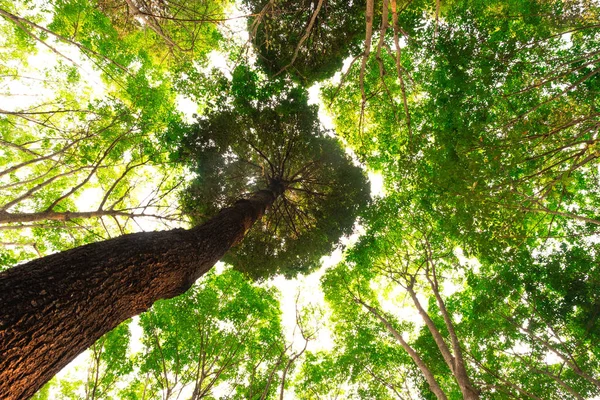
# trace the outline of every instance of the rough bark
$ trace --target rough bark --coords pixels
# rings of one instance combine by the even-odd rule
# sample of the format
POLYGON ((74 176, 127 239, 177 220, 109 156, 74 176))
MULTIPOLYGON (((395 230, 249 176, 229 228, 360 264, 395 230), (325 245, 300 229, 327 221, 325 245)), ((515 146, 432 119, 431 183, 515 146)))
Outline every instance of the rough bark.
POLYGON ((259 191, 251 197, 223 210, 204 224, 189 230, 177 229, 169 231, 136 233, 84 246, 38 259, 0 273, 0 400, 21 400, 29 398, 46 382, 80 353, 121 322, 146 310, 156 301, 184 293, 195 281, 209 270, 231 247, 240 242, 256 220, 260 218, 281 192, 280 186, 272 185, 269 189, 259 191))

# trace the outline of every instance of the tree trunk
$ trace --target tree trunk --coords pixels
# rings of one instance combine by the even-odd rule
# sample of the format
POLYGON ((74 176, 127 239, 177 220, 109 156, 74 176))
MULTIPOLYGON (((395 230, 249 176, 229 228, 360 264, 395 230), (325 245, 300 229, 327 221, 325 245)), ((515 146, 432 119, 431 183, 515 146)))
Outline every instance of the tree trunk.
POLYGON ((382 322, 388 331, 398 340, 402 347, 409 355, 413 361, 417 366, 428 383, 430 389, 434 394, 438 400, 447 400, 447 397, 437 382, 434 375, 420 356, 404 339, 400 333, 394 328, 390 322, 386 319, 374 308, 359 299, 355 299, 361 304, 373 315, 382 322))
MULTIPOLYGON (((412 283, 406 287, 419 313, 429 330, 435 342, 458 385, 465 400, 479 400, 480 396, 478 390, 474 388, 471 384, 462 359, 462 354, 460 351, 460 346, 453 327, 449 318, 445 318, 446 326, 453 337, 453 342, 455 354, 452 354, 442 335, 429 315, 419 301, 416 293, 413 288, 412 283)), ((446 310, 442 300, 440 307, 443 313, 446 310)), ((441 297, 437 300, 441 301, 441 297)))
POLYGON ((240 242, 256 220, 260 218, 283 190, 275 182, 266 190, 258 191, 248 199, 239 201, 234 206, 225 209, 205 223, 190 230, 177 229, 169 231, 136 233, 101 242, 90 244, 16 266, 0 274, 0 400, 21 400, 29 398, 45 383, 79 354, 90 346, 100 337, 123 321, 148 309, 155 301, 176 296, 183 293, 215 264, 230 248, 240 242))

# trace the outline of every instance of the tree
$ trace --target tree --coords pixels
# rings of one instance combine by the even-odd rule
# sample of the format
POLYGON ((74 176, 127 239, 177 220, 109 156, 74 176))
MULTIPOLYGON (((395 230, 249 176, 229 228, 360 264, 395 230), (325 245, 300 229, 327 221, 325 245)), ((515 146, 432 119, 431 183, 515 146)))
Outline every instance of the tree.
POLYGON ((348 253, 346 262, 327 272, 323 280, 323 287, 334 314, 336 345, 333 352, 336 372, 342 376, 352 376, 348 371, 372 371, 388 389, 399 397, 409 392, 400 380, 405 376, 409 387, 418 387, 423 397, 434 396, 439 399, 462 397, 482 398, 581 399, 593 397, 598 393, 597 352, 594 346, 598 320, 595 312, 597 279, 596 262, 597 244, 578 238, 561 239, 533 248, 506 249, 505 254, 476 263, 467 259, 458 249, 459 242, 443 236, 444 227, 425 225, 425 221, 436 223, 416 207, 409 208, 405 203, 401 214, 392 199, 386 199, 368 213, 370 222, 366 233, 348 253), (403 372, 386 376, 388 370, 403 372), (405 375, 403 368, 414 371, 405 375))
POLYGON ((468 287, 452 299, 453 311, 462 313, 461 328, 468 339, 468 355, 482 372, 482 378, 489 387, 500 387, 506 395, 536 398, 562 398, 577 399, 592 398, 600 393, 598 377, 598 353, 595 345, 598 329, 597 298, 598 272, 596 267, 597 245, 578 238, 554 240, 532 251, 516 249, 508 254, 505 261, 482 264, 478 274, 468 273, 468 287))
MULTIPOLYGON (((45 46, 70 66, 60 71, 68 83, 76 82, 78 68, 69 68, 83 60, 97 66, 115 101, 101 101, 104 119, 62 87, 57 96, 70 100, 2 110, 10 133, 7 169, 18 167, 2 187, 16 188, 0 202, 6 206, 5 218, 32 218, 49 208, 56 219, 77 211, 78 182, 56 179, 28 196, 26 192, 44 183, 44 172, 61 174, 97 163, 119 134, 134 126, 146 139, 136 143, 128 134, 112 148, 131 150, 132 161, 177 164, 194 175, 181 195, 181 206, 197 228, 129 236, 60 254, 6 272, 0 279, 22 275, 21 283, 0 288, 16 297, 6 313, 31 310, 32 315, 5 329, 36 323, 36 313, 70 301, 78 316, 56 326, 40 317, 40 341, 62 328, 61 346, 83 347, 65 325, 96 318, 85 335, 88 346, 104 328, 148 306, 154 299, 181 293, 235 242, 240 244, 222 257, 245 275, 260 280, 278 272, 289 277, 313 270, 341 236, 351 233, 357 212, 365 234, 340 265, 327 272, 323 284, 332 312, 336 344, 331 351, 314 353, 283 348, 272 360, 270 372, 251 374, 254 383, 242 382, 215 360, 216 371, 239 383, 234 398, 273 397, 276 377, 281 373, 280 396, 293 380, 303 397, 403 398, 589 398, 598 395, 596 234, 600 223, 598 216, 598 5, 590 1, 415 0, 407 2, 247 1, 250 37, 267 82, 238 56, 231 81, 214 72, 210 83, 200 71, 205 56, 221 38, 208 14, 222 14, 222 3, 193 1, 186 5, 169 1, 107 1, 98 3, 59 1, 40 13, 0 1, 6 45, 19 49, 14 58, 0 54, 7 75, 25 75, 11 66, 29 61, 23 50, 45 46), (361 214, 367 193, 361 173, 317 121, 301 86, 334 76, 322 92, 340 133, 364 167, 383 173, 388 198, 361 214), (45 142, 43 152, 30 143, 50 135, 43 125, 48 111, 54 129, 65 124, 97 133, 110 125, 110 115, 118 108, 126 110, 116 129, 107 129, 106 141, 75 142, 86 134, 78 130, 64 135, 66 145, 45 142), (191 96, 200 103, 198 121, 190 127, 168 111, 177 93, 191 96), (47 271, 56 262, 56 271, 67 275, 52 304, 43 303, 51 291, 31 277, 30 270, 47 271), (109 303, 102 289, 118 293, 118 303, 109 303), (295 378, 291 362, 307 357, 295 378), (115 319, 100 318, 88 308, 88 303, 115 319), (27 124, 42 126, 33 137, 27 124), (72 149, 75 160, 60 159, 72 149), (66 259, 75 261, 67 267, 57 265, 66 259), (63 46, 79 51, 73 58, 63 46), (99 296, 95 303, 82 296, 99 296)), ((178 345, 186 315, 180 327, 164 328, 146 319, 150 340, 144 366, 149 374, 136 380, 128 393, 134 398, 145 386, 168 398, 195 368, 177 361, 188 356, 178 345)), ((132 186, 126 163, 105 174, 95 172, 88 182, 102 176, 101 186, 116 200, 132 186)), ((10 336, 0 336, 11 344, 1 371, 10 371, 19 356, 10 336)), ((6 243, 34 243, 25 231, 6 234, 6 243)), ((47 251, 60 250, 62 234, 51 232, 47 251)), ((2 252, 0 262, 9 263, 28 257, 2 252)), ((129 152, 111 151, 105 160, 119 160, 129 152)), ((236 350, 244 347, 229 335, 221 333, 236 350)), ((161 318, 169 320, 178 307, 167 307, 161 318)), ((211 377, 196 386, 208 395, 211 377)), ((71 244, 92 239, 76 235, 71 244)), ((135 203, 133 198, 118 204, 126 208, 135 203)))
POLYGON ((4 243, 8 243, 12 235, 15 244, 20 243, 16 236, 27 230, 35 232, 34 237, 29 239, 39 255, 64 248, 68 242, 81 243, 81 236, 103 236, 129 232, 138 219, 146 217, 165 222, 181 220, 180 214, 167 202, 181 184, 176 177, 160 177, 153 191, 145 194, 134 186, 150 171, 158 172, 169 167, 165 152, 156 149, 151 138, 143 133, 154 126, 132 116, 122 102, 114 101, 97 102, 82 110, 66 110, 67 118, 54 118, 62 109, 47 110, 41 107, 28 111, 13 112, 2 121, 9 128, 1 140, 6 146, 0 176, 2 191, 0 198, 0 226, 3 231, 4 243), (78 209, 77 204, 84 193, 93 193, 98 197, 83 209, 78 209), (38 127, 33 129, 22 127, 19 121, 24 119, 38 127), (55 234, 42 233, 50 227, 55 228, 55 234), (72 240, 66 240, 64 236, 71 236, 72 240), (94 218, 102 221, 85 221, 94 218), (63 125, 71 127, 62 130, 63 125))
MULTIPOLYGON (((457 386, 462 397, 466 399, 479 399, 479 389, 474 385, 469 368, 464 358, 460 340, 440 293, 441 289, 438 278, 444 265, 439 262, 440 254, 448 252, 448 245, 434 236, 426 225, 426 216, 414 209, 402 211, 412 213, 402 217, 402 226, 389 221, 379 230, 368 231, 365 236, 349 254, 350 265, 342 265, 328 273, 324 280, 325 289, 330 302, 336 302, 345 297, 344 302, 355 303, 354 307, 359 315, 364 312, 377 321, 408 355, 427 383, 428 389, 440 400, 449 398, 453 390, 445 386, 457 386), (372 289, 373 284, 401 289, 406 292, 430 336, 433 340, 432 347, 438 359, 433 362, 427 359, 428 354, 410 344, 401 332, 408 327, 398 324, 395 317, 385 312, 379 304, 378 293, 372 289), (430 289, 433 295, 434 302, 443 317, 441 323, 435 320, 419 298, 417 292, 423 293, 424 289, 430 289), (420 222, 418 226, 410 225, 410 219, 420 222), (453 382, 446 383, 444 377, 452 377, 453 382)), ((341 312, 349 307, 335 304, 336 311, 341 312)), ((342 319, 351 323, 354 318, 346 315, 342 319)))
POLYGON ((190 393, 193 400, 216 397, 215 389, 227 390, 230 396, 236 393, 254 393, 246 398, 272 397, 277 385, 271 385, 269 377, 283 369, 281 357, 285 350, 285 343, 280 322, 279 302, 274 291, 254 286, 245 279, 242 274, 230 269, 219 274, 210 273, 183 295, 171 300, 158 302, 139 318, 143 332, 142 341, 145 346, 135 363, 140 368, 131 385, 121 395, 126 396, 143 387, 146 399, 167 399, 180 397, 183 391, 190 393))
POLYGON ((316 106, 308 106, 305 92, 298 88, 287 88, 285 82, 270 81, 262 82, 258 75, 243 65, 234 70, 232 82, 223 79, 221 93, 233 93, 217 101, 218 107, 201 117, 195 129, 169 133, 173 142, 179 145, 178 154, 183 159, 189 159, 198 178, 183 195, 184 208, 196 222, 201 222, 220 208, 234 202, 241 193, 252 191, 274 182, 282 185, 283 191, 261 223, 260 229, 253 230, 241 245, 232 250, 223 260, 255 279, 279 273, 290 277, 311 271, 320 265, 320 257, 331 252, 338 238, 352 233, 355 217, 369 200, 368 188, 362 171, 348 162, 347 155, 341 150, 337 141, 319 124, 316 106))
MULTIPOLYGON (((266 187, 224 209, 215 216, 198 226, 189 230, 138 233, 84 246, 29 262, 4 271, 0 277, 3 292, 0 302, 3 306, 0 326, 3 354, 0 392, 4 398, 18 398, 30 396, 63 366, 102 335, 122 321, 145 310, 158 299, 169 298, 183 293, 232 247, 240 243, 250 229, 291 187, 282 174, 288 165, 285 154, 295 161, 294 151, 268 143, 269 137, 263 137, 264 144, 278 150, 282 169, 274 169, 274 175, 266 174, 266 187)), ((288 126, 298 132, 305 142, 318 144, 323 133, 309 129, 316 126, 310 119, 302 118, 293 109, 282 117, 282 126, 288 126), (309 130, 301 126, 302 121, 308 122, 309 130)), ((364 179, 359 172, 357 181, 340 183, 356 189, 335 191, 336 182, 325 182, 334 195, 352 196, 365 191, 364 179)), ((357 170, 345 156, 336 158, 340 169, 357 170)), ((302 157, 310 164, 310 151, 317 148, 308 146, 297 150, 305 153, 302 157)), ((299 110, 306 109, 306 97, 295 97, 299 110)), ((294 172, 298 180, 292 187, 302 187, 301 173, 294 172)), ((293 242, 294 236, 282 240, 293 242)), ((287 221, 290 227, 295 222, 287 221)), ((322 138, 328 144, 330 139, 322 138)), ((266 106, 263 112, 269 112, 266 106)))
POLYGON ((360 37, 363 32, 363 17, 365 1, 348 2, 333 0, 280 1, 266 0, 253 1, 247 0, 243 2, 254 17, 248 20, 248 28, 252 42, 259 55, 258 62, 270 76, 278 76, 285 72, 297 81, 307 85, 329 78, 341 67, 345 58, 360 52, 360 37))
POLYGON ((330 84, 324 93, 338 127, 362 160, 371 168, 385 171, 393 191, 405 191, 407 197, 421 196, 423 202, 456 227, 456 233, 475 232, 471 246, 501 248, 506 242, 534 239, 543 234, 550 236, 573 234, 564 230, 579 224, 581 235, 594 228, 596 209, 594 193, 598 191, 594 166, 597 162, 594 148, 596 127, 595 105, 597 24, 589 23, 598 12, 597 6, 583 2, 580 9, 571 3, 528 1, 508 4, 504 2, 458 1, 444 4, 433 15, 422 2, 412 2, 397 18, 409 18, 408 30, 397 32, 382 18, 379 35, 372 38, 379 48, 364 63, 351 66, 340 83, 330 84), (406 45, 392 49, 385 43, 393 43, 399 33, 406 45), (581 204, 577 212, 573 212, 573 203, 581 204))
POLYGON ((64 2, 36 13, 19 2, 2 3, 0 23, 8 45, 16 50, 3 55, 0 64, 2 86, 7 88, 0 114, 2 157, 0 161, 0 261, 2 269, 18 262, 139 229, 138 225, 153 220, 171 228, 183 219, 174 206, 180 175, 172 173, 180 167, 168 162, 168 154, 159 147, 157 137, 170 122, 183 118, 176 109, 173 86, 165 70, 139 49, 140 42, 123 43, 104 15, 87 2, 64 2))
POLYGON ((211 268, 229 248, 241 241, 245 233, 279 194, 280 188, 274 185, 224 210, 205 224, 187 231, 181 230, 137 233, 87 245, 22 264, 2 272, 0 280, 4 293, 0 300, 3 305, 1 321, 2 356, 2 396, 9 399, 28 397, 78 354, 92 344, 103 334, 121 322, 145 310, 156 300, 176 296, 186 291, 195 280, 211 268))
MULTIPOLYGON (((517 342, 531 347, 523 354, 511 332, 527 325, 536 305, 527 294, 512 301, 504 296, 495 275, 487 274, 476 281, 485 286, 486 299, 499 301, 479 304, 487 311, 480 321, 473 312, 457 307, 454 299, 436 295, 436 279, 461 272, 461 263, 452 259, 453 246, 460 246, 466 254, 506 272, 518 270, 511 282, 503 281, 506 289, 520 293, 527 284, 517 276, 524 275, 532 287, 547 293, 534 298, 552 298, 555 308, 577 292, 585 276, 577 272, 571 296, 553 289, 559 276, 570 282, 579 262, 568 268, 565 262, 550 282, 544 279, 553 264, 541 262, 536 255, 547 239, 570 247, 572 236, 586 242, 597 230, 597 157, 595 153, 597 85, 596 51, 599 26, 594 22, 598 7, 586 2, 576 3, 526 1, 513 3, 468 1, 440 2, 413 2, 400 15, 394 2, 384 2, 383 17, 371 41, 365 43, 362 63, 352 64, 339 82, 332 83, 323 91, 339 130, 368 168, 383 171, 388 198, 364 218, 368 232, 349 257, 348 265, 332 272, 325 288, 336 311, 335 322, 345 334, 339 348, 343 355, 352 344, 361 342, 351 335, 361 329, 378 339, 377 328, 362 321, 369 314, 402 346, 399 338, 423 360, 419 387, 424 397, 467 396, 450 378, 457 378, 429 324, 419 332, 391 312, 388 301, 405 304, 393 296, 406 296, 425 313, 453 351, 467 348, 461 353, 471 384, 482 397, 579 398, 593 396, 594 388, 581 377, 575 379, 567 364, 547 362, 548 347, 560 342, 561 356, 574 355, 576 368, 585 349, 563 338, 578 337, 579 328, 567 329, 564 322, 550 322, 561 313, 549 305, 535 339, 522 331, 517 342), (493 315, 505 300, 518 309, 521 301, 528 304, 521 318, 504 331, 493 315), (426 236, 443 246, 433 259, 445 266, 435 275, 420 243, 426 236), (506 354, 498 355, 488 348, 485 337, 494 338, 494 348, 506 350, 506 354), (410 18, 406 31, 398 31, 397 18, 410 18), (522 268, 531 268, 533 258, 540 267, 532 276, 522 268), (352 301, 363 302, 362 315, 352 309, 352 301), (514 371, 513 379, 504 379, 497 371, 514 371), (471 355, 481 342, 480 359, 471 355), (523 258, 508 258, 512 252, 523 252, 523 258), (477 319, 479 328, 462 329, 477 319), (554 329, 560 332, 549 337, 542 333, 554 329), (459 346, 452 345, 454 329, 459 346), (422 380, 429 372, 434 379, 422 380), (338 290, 331 288, 336 277, 338 290)), ((594 380, 594 361, 582 371, 594 380)), ((466 288, 462 304, 468 304, 472 293, 466 288)), ((591 307, 582 300, 577 309, 591 307)), ((409 362, 420 364, 415 356, 409 362)))

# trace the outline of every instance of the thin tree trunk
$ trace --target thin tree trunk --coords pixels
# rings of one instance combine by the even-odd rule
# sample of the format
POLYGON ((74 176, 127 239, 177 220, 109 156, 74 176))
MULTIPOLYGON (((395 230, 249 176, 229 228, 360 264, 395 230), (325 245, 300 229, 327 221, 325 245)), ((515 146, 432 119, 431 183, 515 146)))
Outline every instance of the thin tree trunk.
POLYGON ((431 267, 432 278, 427 273, 427 279, 433 292, 451 340, 451 345, 453 350, 454 362, 454 367, 453 372, 465 400, 479 400, 479 391, 471 383, 470 377, 466 370, 465 363, 459 339, 454 328, 453 322, 439 291, 439 286, 436 273, 436 269, 429 241, 427 241, 429 264, 431 267))
POLYGON ((401 344, 402 348, 406 351, 417 366, 425 378, 428 384, 430 389, 439 400, 446 400, 447 397, 439 385, 430 369, 415 350, 407 343, 399 332, 395 329, 389 321, 385 318, 374 308, 360 300, 356 300, 361 304, 373 315, 383 323, 386 328, 394 337, 401 344))
MULTIPOLYGON (((452 355, 451 351, 431 318, 421 305, 413 288, 412 285, 408 285, 407 289, 419 313, 429 330, 444 359, 451 371, 453 376, 458 384, 464 399, 467 400, 479 400, 479 395, 477 390, 472 387, 462 361, 461 353, 452 355), (457 361, 457 356, 461 357, 461 361, 457 361)), ((453 326, 447 324, 447 328, 453 326)), ((456 341, 454 344, 459 345, 456 341)))
POLYGON ((157 215, 151 215, 142 213, 138 214, 131 212, 115 210, 97 210, 93 211, 81 211, 71 212, 67 211, 63 212, 49 211, 26 213, 11 213, 3 211, 0 211, 0 223, 23 223, 43 221, 69 221, 75 219, 82 219, 97 218, 105 216, 112 217, 124 217, 128 218, 149 216, 156 217, 161 217, 157 215))
POLYGON ((157 300, 173 297, 183 293, 200 277, 204 274, 233 246, 240 242, 251 227, 282 192, 281 185, 273 184, 266 190, 262 190, 226 209, 202 225, 189 230, 177 229, 169 231, 136 233, 101 242, 90 244, 16 266, 0 274, 0 400, 21 400, 29 398, 46 382, 80 353, 121 322, 146 310, 157 300))

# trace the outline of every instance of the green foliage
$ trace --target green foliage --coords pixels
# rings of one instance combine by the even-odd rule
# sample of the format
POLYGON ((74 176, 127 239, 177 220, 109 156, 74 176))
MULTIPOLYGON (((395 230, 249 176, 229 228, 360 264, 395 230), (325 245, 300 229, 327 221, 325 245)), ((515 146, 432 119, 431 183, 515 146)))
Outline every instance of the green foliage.
POLYGON ((53 379, 50 381, 39 390, 32 398, 32 400, 49 400, 50 398, 50 391, 55 384, 55 380, 53 379))
POLYGON ((308 86, 315 82, 329 78, 340 69, 345 58, 360 53, 360 41, 364 35, 364 0, 348 2, 332 0, 318 2, 310 0, 298 1, 287 1, 245 0, 243 3, 255 17, 248 19, 248 26, 252 36, 253 43, 258 53, 258 62, 270 77, 287 71, 294 80, 308 86), (306 31, 319 3, 323 4, 314 20, 312 30, 306 31))
MULTIPOLYGON (((398 393, 414 394, 412 388, 420 387, 424 396, 430 394, 422 376, 408 355, 384 326, 360 302, 379 309, 380 292, 372 289, 372 281, 377 278, 369 269, 358 265, 341 264, 326 272, 322 282, 326 299, 333 312, 332 320, 334 327, 335 346, 331 355, 321 355, 316 359, 307 358, 303 371, 302 380, 299 384, 316 392, 320 395, 331 394, 338 390, 350 389, 357 398, 397 398, 398 393), (317 375, 321 367, 328 367, 328 372, 326 376, 317 375), (328 363, 333 363, 330 368, 328 363)), ((399 332, 410 332, 415 329, 413 324, 399 320, 389 313, 386 317, 399 332)), ((435 344, 428 350, 435 352, 435 344)), ((449 374, 445 369, 442 373, 449 374)))
POLYGON ((178 166, 168 164, 168 154, 159 145, 157 136, 169 125, 182 118, 175 106, 176 95, 165 67, 155 64, 141 43, 123 40, 109 20, 95 5, 86 1, 59 1, 40 9, 27 2, 2 5, 2 29, 7 33, 4 44, 16 51, 3 53, 0 63, 1 81, 8 91, 5 95, 10 102, 2 106, 0 112, 1 145, 0 170, 1 268, 6 268, 20 261, 140 229, 138 219, 166 225, 182 219, 175 212, 173 197, 182 179, 178 166), (96 212, 95 216, 82 215, 77 212, 96 212), (9 214, 20 216, 12 221, 9 214))
MULTIPOLYGON (((180 197, 186 214, 195 225, 250 193, 275 186, 285 189, 264 217, 224 260, 247 276, 260 280, 279 273, 289 277, 314 270, 342 237, 352 233, 357 214, 364 234, 346 254, 344 262, 326 272, 321 284, 332 316, 334 347, 328 351, 310 352, 292 380, 297 398, 436 398, 428 381, 406 349, 414 349, 449 399, 463 398, 454 370, 445 361, 439 338, 458 356, 451 344, 455 331, 468 377, 482 399, 536 398, 545 399, 592 398, 599 395, 599 283, 597 234, 600 223, 598 175, 599 5, 589 0, 472 0, 424 1, 375 3, 369 56, 364 51, 366 1, 243 1, 258 64, 269 80, 238 56, 231 78, 203 70, 209 51, 219 48, 241 54, 216 27, 230 3, 222 1, 163 2, 59 0, 42 5, 1 0, 0 45, 0 78, 10 94, 48 92, 39 100, 0 107, 0 213, 76 212, 84 192, 99 197, 90 209, 130 211, 137 206, 145 185, 157 188, 156 210, 171 207, 186 165, 194 178, 180 197), (329 132, 319 125, 316 106, 308 105, 306 86, 333 77, 350 58, 354 60, 340 80, 326 82, 322 93, 340 136, 367 168, 383 173, 387 196, 365 209, 369 197, 364 175, 329 132), (174 107, 179 94, 198 103, 198 121, 189 127, 174 107), (60 61, 45 64, 52 52, 60 61)), ((273 398, 287 358, 275 293, 249 285, 238 271, 210 275, 182 297, 160 303, 141 318, 144 351, 134 357, 127 353, 128 329, 121 326, 94 345, 88 375, 52 382, 35 398, 174 398, 187 390, 213 399, 222 395, 214 388, 227 387, 231 399, 273 398)), ((117 216, 97 220, 80 218, 39 223, 12 222, 1 225, 0 269, 37 256, 135 230, 134 219, 117 216)))
POLYGON ((188 1, 184 4, 173 2, 149 1, 139 1, 135 0, 127 2, 126 11, 123 13, 124 3, 113 0, 100 0, 96 6, 101 12, 105 14, 123 42, 136 45, 140 51, 149 54, 158 64, 166 61, 171 64, 181 65, 191 61, 203 61, 208 53, 216 48, 222 38, 222 34, 217 28, 217 24, 225 19, 225 11, 232 3, 227 0, 200 0, 188 1))
POLYGON ((281 332, 279 304, 274 291, 252 286, 237 271, 227 270, 221 274, 210 273, 185 294, 177 298, 156 303, 151 310, 140 317, 140 325, 143 331, 142 341, 145 348, 135 361, 140 369, 135 380, 125 392, 128 398, 136 398, 141 384, 146 389, 146 399, 162 399, 175 398, 185 388, 197 398, 216 397, 215 390, 224 391, 223 384, 232 398, 267 398, 274 392, 275 386, 269 386, 269 377, 280 369, 285 343, 281 332))
MULTIPOLYGON (((394 198, 387 198, 366 214, 369 225, 359 241, 347 254, 347 261, 326 273, 323 283, 327 301, 332 309, 336 341, 335 356, 358 364, 357 371, 364 371, 367 365, 384 366, 383 371, 406 369, 405 378, 427 398, 433 398, 423 376, 385 325, 368 307, 375 309, 399 332, 427 366, 448 398, 463 398, 422 314, 418 326, 407 310, 407 298, 414 291, 430 301, 418 300, 447 344, 451 342, 450 327, 455 331, 463 351, 471 381, 481 392, 481 398, 509 398, 529 393, 542 398, 588 398, 598 395, 598 382, 595 377, 599 361, 596 349, 598 326, 598 298, 597 243, 578 238, 551 240, 544 246, 507 249, 493 258, 481 256, 482 264, 476 265, 466 259, 444 232, 444 226, 426 225, 428 215, 411 207, 398 208, 394 198), (445 320, 442 305, 450 317, 451 325, 445 320), (443 304, 435 299, 436 290, 440 294, 443 304), (444 296, 444 287, 455 288, 444 296), (421 221, 421 225, 411 225, 411 220, 421 221)), ((396 373, 384 380, 392 386, 403 374, 396 373)), ((341 376, 355 376, 345 370, 348 365, 336 367, 341 376)), ((325 394, 331 389, 315 386, 325 394)), ((416 301, 408 301, 408 306, 414 309, 416 301)))
POLYGON ((394 398, 381 383, 377 381, 378 377, 370 366, 354 362, 347 356, 336 358, 338 351, 330 353, 319 352, 315 354, 309 353, 297 378, 298 380, 295 386, 295 393, 297 398, 302 400, 319 398, 331 400, 339 398, 350 399, 358 399, 375 398, 384 400, 394 398), (361 376, 350 378, 349 374, 354 365, 360 365, 364 372, 361 376), (369 369, 367 373, 364 368, 369 369))
POLYGON ((598 387, 591 377, 598 368, 599 357, 596 346, 598 331, 598 300, 597 291, 599 276, 596 266, 597 245, 576 240, 568 244, 551 243, 535 251, 536 255, 523 250, 513 251, 506 261, 482 266, 481 274, 469 274, 469 288, 456 296, 452 303, 454 308, 467 317, 461 321, 461 328, 473 349, 473 356, 487 369, 483 371, 482 379, 492 382, 504 379, 514 382, 520 382, 525 390, 549 398, 572 398, 574 392, 585 398, 598 395, 598 387), (501 368, 503 372, 502 377, 495 374, 501 368))
MULTIPOLYGON (((350 69, 341 89, 336 84, 326 88, 324 94, 336 119, 337 128, 370 167, 384 172, 390 190, 420 201, 449 226, 453 226, 455 235, 473 234, 470 245, 480 251, 494 243, 495 248, 543 234, 560 235, 573 224, 597 224, 594 197, 588 194, 597 192, 595 141, 597 75, 594 68, 599 29, 588 19, 599 12, 591 3, 579 8, 560 2, 499 2, 457 1, 443 5, 443 23, 434 24, 429 13, 418 12, 428 8, 420 2, 411 3, 405 16, 415 28, 414 36, 405 36, 406 47, 380 51, 367 60, 363 83, 359 82, 361 65, 357 63, 350 69), (580 204, 576 213, 573 204, 580 204)), ((392 41, 390 29, 386 37, 392 41)))
MULTIPOLYGON (((3 265, 11 265, 14 261, 95 241, 108 235, 130 231, 136 227, 131 217, 135 214, 153 215, 158 218, 170 219, 168 203, 160 196, 178 185, 177 177, 165 177, 157 182, 156 195, 148 197, 147 189, 134 187, 134 182, 148 179, 149 171, 166 172, 163 166, 167 155, 155 146, 155 139, 147 134, 148 130, 159 129, 162 122, 145 120, 144 115, 136 116, 121 100, 110 98, 94 101, 78 111, 73 108, 80 106, 75 100, 66 104, 50 104, 39 107, 41 116, 27 116, 27 112, 5 116, 0 121, 6 128, 2 138, 4 146, 0 167, 1 183, 0 206, 2 215, 23 214, 21 219, 3 221, 2 242, 28 246, 20 252, 8 248, 3 259, 3 265), (95 211, 111 220, 102 222, 86 220, 75 213, 82 211, 95 211), (55 220, 50 214, 47 221, 36 219, 36 213, 54 213, 55 220), (150 207, 145 212, 139 208, 144 202, 150 207), (72 106, 74 111, 60 112, 72 106), (31 123, 22 125, 25 118, 31 123)), ((173 109, 165 112, 173 116, 173 109)))
POLYGON ((196 222, 200 222, 247 194, 270 186, 274 181, 283 187, 283 191, 261 222, 257 223, 241 244, 226 255, 224 260, 253 278, 263 278, 280 272, 289 277, 312 270, 320 265, 320 258, 332 251, 341 236, 351 234, 356 216, 369 199, 366 180, 360 169, 355 167, 334 138, 319 125, 316 107, 307 104, 306 92, 298 88, 286 89, 281 82, 261 84, 254 72, 240 66, 235 72, 231 84, 223 80, 223 93, 232 93, 232 97, 224 96, 215 110, 200 118, 196 125, 187 130, 179 128, 172 136, 180 134, 176 141, 180 146, 181 158, 189 162, 197 177, 184 194, 183 201, 186 210, 196 222))

